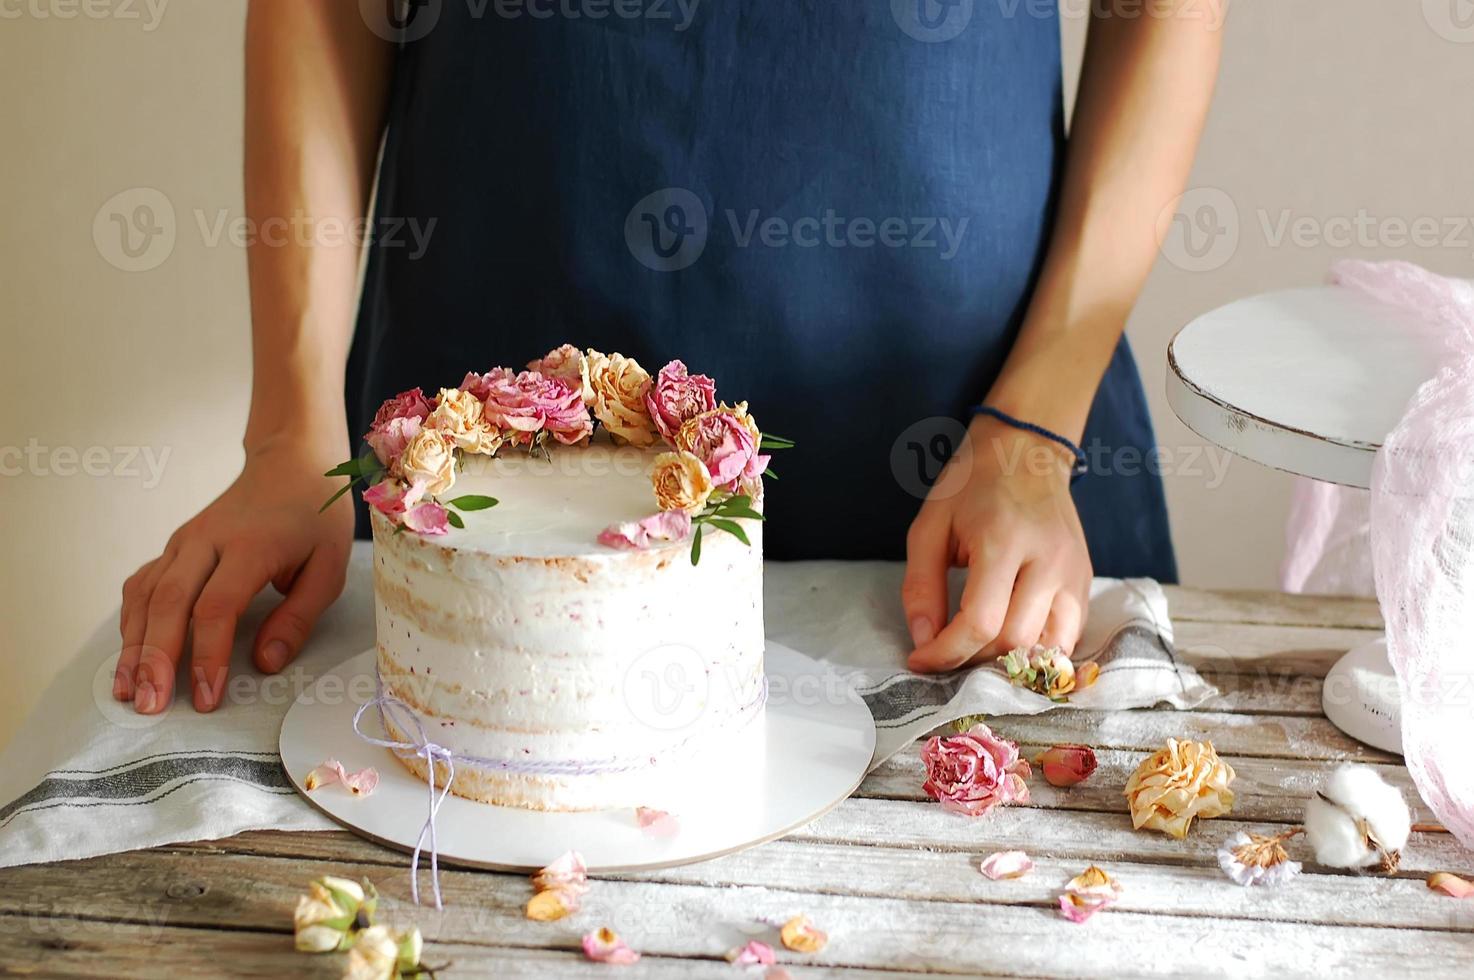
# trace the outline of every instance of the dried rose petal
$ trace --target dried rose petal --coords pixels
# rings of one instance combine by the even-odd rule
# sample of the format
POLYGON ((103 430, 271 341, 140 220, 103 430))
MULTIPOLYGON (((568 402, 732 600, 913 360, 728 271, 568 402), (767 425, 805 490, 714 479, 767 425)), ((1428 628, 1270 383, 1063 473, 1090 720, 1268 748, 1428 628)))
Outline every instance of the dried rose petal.
POLYGON ((1028 854, 1022 851, 1015 850, 994 853, 983 859, 980 866, 981 873, 992 880, 1009 879, 1017 879, 1029 873, 1033 869, 1034 864, 1028 854))
POLYGON ((1438 872, 1431 875, 1427 880, 1428 887, 1451 897, 1460 899, 1474 897, 1474 883, 1454 874, 1446 872, 1438 872))
POLYGON ((632 965, 640 960, 640 954, 630 948, 619 935, 607 927, 603 927, 582 937, 582 946, 586 957, 590 960, 615 965, 632 965))
POLYGON ((679 830, 679 825, 675 817, 667 812, 651 808, 639 807, 636 811, 637 824, 648 836, 662 838, 675 836, 679 830))
POLYGON ((556 887, 540 891, 527 903, 525 914, 529 920, 543 922, 556 921, 579 910, 580 904, 580 893, 568 887, 556 887))
POLYGON ((555 889, 567 890, 579 895, 586 893, 588 889, 586 878, 586 866, 580 853, 576 851, 569 851, 558 857, 555 861, 532 876, 532 885, 539 891, 555 889))
POLYGON ((1091 686, 1099 679, 1100 668, 1097 662, 1087 662, 1076 669, 1076 690, 1082 690, 1091 686))
POLYGON ((827 934, 815 927, 807 915, 798 915, 787 921, 780 930, 780 937, 784 946, 793 951, 803 953, 817 953, 824 948, 828 940, 827 934))
POLYGON ((1040 755, 1037 761, 1047 782, 1054 786, 1063 788, 1078 784, 1090 776, 1097 769, 1097 759, 1093 749, 1085 745, 1069 743, 1053 746, 1040 755))
POLYGON ((373 792, 379 781, 377 770, 372 767, 349 773, 337 759, 328 759, 322 764, 310 771, 303 781, 304 788, 309 792, 334 783, 342 783, 354 796, 368 796, 373 792))
POLYGON ((1066 884, 1065 891, 1059 897, 1060 912, 1068 920, 1075 923, 1083 923, 1097 912, 1105 910, 1116 903, 1122 891, 1121 885, 1102 869, 1093 865, 1066 884))
POLYGON ((752 940, 742 947, 733 949, 726 954, 726 959, 735 965, 743 966, 754 965, 772 965, 776 963, 776 957, 772 948, 767 944, 756 940, 752 940))

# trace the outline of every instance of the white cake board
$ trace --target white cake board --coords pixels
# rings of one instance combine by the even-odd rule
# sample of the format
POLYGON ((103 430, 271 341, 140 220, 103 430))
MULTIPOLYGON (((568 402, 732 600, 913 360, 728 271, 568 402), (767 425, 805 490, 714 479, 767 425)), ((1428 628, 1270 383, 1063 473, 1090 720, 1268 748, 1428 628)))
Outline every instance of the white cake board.
MULTIPOLYGON (((752 752, 731 771, 722 794, 711 794, 675 815, 675 833, 660 837, 638 827, 633 809, 566 813, 550 813, 495 806, 448 795, 436 819, 440 862, 504 871, 534 872, 567 850, 580 850, 591 872, 610 873, 667 868, 714 858, 778 838, 831 810, 856 790, 871 763, 876 739, 873 718, 863 701, 832 667, 770 642, 764 656, 771 691, 760 734, 747 740, 752 752)), ((281 728, 280 755, 292 783, 309 803, 350 830, 380 844, 412 851, 427 815, 427 783, 411 774, 390 751, 361 741, 351 726, 358 703, 343 692, 362 690, 374 678, 375 650, 366 650, 323 675, 290 707, 281 728), (306 792, 302 782, 309 771, 329 758, 336 758, 350 771, 373 765, 381 776, 377 789, 368 797, 355 797, 339 784, 306 792)), ((365 730, 378 735, 378 721, 365 716, 365 730)))
MULTIPOLYGON (((1167 396, 1174 413, 1197 434, 1244 458, 1320 481, 1369 488, 1376 451, 1399 421, 1414 391, 1437 372, 1443 344, 1439 334, 1413 315, 1346 287, 1315 287, 1274 292, 1244 299, 1208 313, 1183 328, 1168 346, 1167 396)), ((1353 649, 1328 673, 1322 699, 1327 718, 1347 735, 1386 751, 1401 752, 1399 698, 1383 641, 1353 649)))

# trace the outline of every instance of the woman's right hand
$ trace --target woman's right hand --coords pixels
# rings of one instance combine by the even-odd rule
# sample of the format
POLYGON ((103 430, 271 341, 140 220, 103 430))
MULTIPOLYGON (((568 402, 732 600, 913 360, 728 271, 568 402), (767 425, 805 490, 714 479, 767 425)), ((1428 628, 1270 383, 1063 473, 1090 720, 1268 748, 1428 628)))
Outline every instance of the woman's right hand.
POLYGON ((321 614, 342 592, 353 533, 353 510, 347 494, 321 514, 318 509, 335 488, 322 474, 346 456, 346 448, 328 439, 317 447, 281 440, 249 451, 242 473, 224 493, 174 533, 161 555, 140 568, 124 584, 120 625, 122 648, 112 691, 119 701, 132 701, 140 714, 163 712, 174 693, 175 678, 188 633, 192 638, 190 675, 195 709, 205 713, 220 706, 238 620, 254 596, 270 581, 285 597, 260 627, 253 645, 253 663, 264 673, 277 673, 296 657, 321 614))

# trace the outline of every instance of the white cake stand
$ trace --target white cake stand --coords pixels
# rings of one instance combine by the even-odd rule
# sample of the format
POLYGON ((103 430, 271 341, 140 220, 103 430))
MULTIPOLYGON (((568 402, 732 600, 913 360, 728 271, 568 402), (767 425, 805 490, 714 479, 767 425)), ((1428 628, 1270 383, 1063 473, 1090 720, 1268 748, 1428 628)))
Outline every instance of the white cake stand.
MULTIPOLYGON (((633 809, 569 813, 549 813, 494 806, 448 795, 436 819, 441 863, 530 873, 568 850, 580 851, 592 872, 610 873, 670 868, 732 853, 782 836, 827 812, 857 789, 870 764, 876 740, 873 719, 862 699, 832 667, 770 642, 765 654, 770 693, 762 730, 748 733, 746 754, 710 784, 720 787, 674 815, 674 825, 661 834, 640 829, 633 809)), ((353 715, 364 698, 344 695, 372 689, 376 653, 372 649, 349 659, 315 681, 288 710, 280 735, 280 755, 291 781, 308 802, 345 827, 376 842, 407 851, 413 850, 427 815, 427 783, 411 774, 389 751, 361 741, 352 730, 353 715), (309 770, 334 757, 350 771, 373 765, 381 776, 373 794, 359 799, 335 784, 307 793, 302 783, 309 770)), ((377 719, 364 722, 377 735, 377 719)))
MULTIPOLYGON (((1281 470, 1326 482, 1369 488, 1375 454, 1417 388, 1437 372, 1440 340, 1420 319, 1347 288, 1319 287, 1274 292, 1233 303, 1195 320, 1179 332, 1168 347, 1167 400, 1181 420, 1199 435, 1236 454, 1281 470)), ((1386 657, 1383 639, 1348 652, 1329 672, 1323 692, 1323 708, 1330 721, 1351 737, 1388 751, 1401 753, 1400 716, 1395 677, 1386 657)))

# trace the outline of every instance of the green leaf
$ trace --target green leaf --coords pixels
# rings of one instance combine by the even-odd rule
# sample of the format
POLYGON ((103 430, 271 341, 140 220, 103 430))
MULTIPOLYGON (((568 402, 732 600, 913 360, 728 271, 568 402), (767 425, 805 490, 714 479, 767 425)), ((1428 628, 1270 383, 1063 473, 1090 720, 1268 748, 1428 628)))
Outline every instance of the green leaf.
POLYGON ((695 566, 699 564, 701 553, 701 544, 703 529, 699 524, 694 529, 690 557, 691 564, 695 566))
POLYGON ((732 535, 746 545, 752 546, 744 530, 734 521, 723 518, 713 517, 707 523, 716 528, 732 535))
POLYGON ((319 514, 324 513, 342 496, 352 490, 359 480, 354 478, 332 495, 319 510, 319 514))
POLYGON ((468 494, 447 501, 449 506, 468 512, 484 510, 495 506, 500 502, 496 499, 488 496, 468 494))
POLYGON ((762 433, 759 443, 759 449, 775 450, 779 450, 792 448, 796 445, 793 441, 777 435, 769 433, 762 433))
POLYGON ((737 498, 724 504, 714 513, 718 516, 742 518, 761 521, 765 520, 765 516, 753 508, 747 501, 747 497, 737 498))
POLYGON ((356 459, 352 459, 342 463, 325 473, 324 476, 329 477, 345 476, 354 477, 360 476, 360 460, 356 459))
POLYGON ((780 479, 773 469, 769 466, 762 475, 765 478, 776 480, 780 479))
POLYGON ((447 517, 451 526, 460 529, 464 528, 464 522, 460 515, 453 511, 447 511, 447 517))

